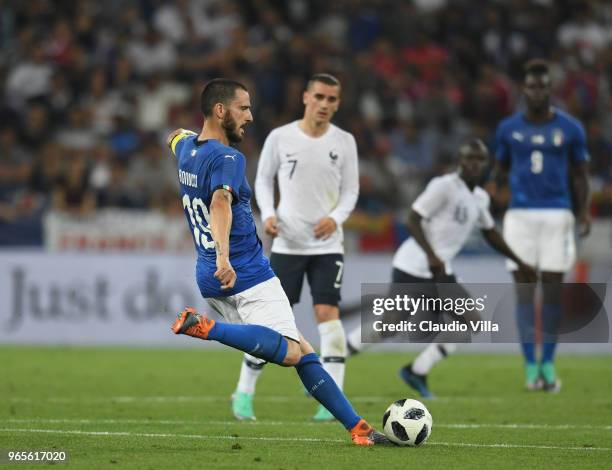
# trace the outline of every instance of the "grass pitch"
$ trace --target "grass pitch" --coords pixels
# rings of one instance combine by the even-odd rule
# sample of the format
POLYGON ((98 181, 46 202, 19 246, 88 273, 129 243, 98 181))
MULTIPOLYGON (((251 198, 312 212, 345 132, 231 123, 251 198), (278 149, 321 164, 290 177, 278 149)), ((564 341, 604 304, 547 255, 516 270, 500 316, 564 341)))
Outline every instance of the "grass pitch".
MULTIPOLYGON (((228 400, 236 382, 242 354, 228 350, 173 349, 159 350, 132 349, 0 347, 0 448, 5 450, 62 449, 70 454, 69 466, 77 468, 296 468, 445 468, 612 468, 612 356, 559 356, 558 370, 564 384, 561 394, 527 393, 522 388, 521 360, 517 355, 455 355, 439 365, 429 379, 439 399, 425 402, 434 417, 433 432, 428 442, 420 448, 381 447, 357 449, 339 423, 315 424, 310 421, 317 404, 304 396, 295 371, 268 365, 259 382, 255 406, 258 421, 248 424, 233 421, 228 400)), ((397 377, 397 369, 412 358, 406 354, 370 353, 348 360, 346 391, 359 413, 379 427, 385 408, 396 399, 416 396, 397 377)))

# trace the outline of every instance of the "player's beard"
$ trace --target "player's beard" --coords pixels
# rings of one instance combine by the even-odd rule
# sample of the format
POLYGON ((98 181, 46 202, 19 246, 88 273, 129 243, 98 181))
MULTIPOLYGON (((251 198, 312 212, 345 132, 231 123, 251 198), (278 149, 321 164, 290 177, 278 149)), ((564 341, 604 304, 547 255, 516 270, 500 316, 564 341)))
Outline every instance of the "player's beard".
POLYGON ((535 98, 527 98, 527 105, 529 109, 532 113, 539 114, 545 114, 550 110, 551 104, 550 95, 546 96, 539 96, 535 98))
POLYGON ((236 122, 233 118, 229 112, 224 116, 221 125, 225 132, 227 138, 230 143, 238 143, 242 141, 242 137, 239 133, 239 128, 236 122))
POLYGON ((550 101, 548 100, 541 100, 539 101, 532 101, 530 104, 530 111, 537 115, 546 114, 550 109, 550 101))

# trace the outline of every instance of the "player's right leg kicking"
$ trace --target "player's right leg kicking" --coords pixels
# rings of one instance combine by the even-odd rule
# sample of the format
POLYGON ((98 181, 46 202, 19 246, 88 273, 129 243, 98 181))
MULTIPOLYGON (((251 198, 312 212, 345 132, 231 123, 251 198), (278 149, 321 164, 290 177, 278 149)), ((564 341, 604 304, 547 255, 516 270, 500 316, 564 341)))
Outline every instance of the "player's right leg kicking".
POLYGON ((389 442, 384 435, 374 430, 364 419, 357 415, 345 396, 322 366, 318 357, 310 345, 300 336, 300 343, 286 338, 279 333, 265 326, 249 324, 231 324, 218 322, 196 313, 194 309, 188 308, 179 314, 172 327, 174 334, 184 334, 204 340, 214 340, 243 351, 267 361, 286 366, 294 366, 302 382, 311 395, 331 412, 334 417, 349 431, 354 444, 366 446, 389 442))
MULTIPOLYGON (((272 253, 270 260, 272 268, 277 275, 292 306, 299 302, 302 289, 303 279, 306 274, 313 299, 314 311, 320 336, 320 358, 326 371, 330 374, 341 390, 343 388, 347 350, 345 332, 339 317, 338 303, 340 299, 340 291, 343 261, 341 254, 303 256, 272 253)), ((236 389, 232 397, 232 411, 237 420, 254 420, 253 400, 257 381, 266 362, 247 354, 244 356, 236 389)), ((335 419, 324 406, 319 406, 313 420, 321 422, 335 419)))

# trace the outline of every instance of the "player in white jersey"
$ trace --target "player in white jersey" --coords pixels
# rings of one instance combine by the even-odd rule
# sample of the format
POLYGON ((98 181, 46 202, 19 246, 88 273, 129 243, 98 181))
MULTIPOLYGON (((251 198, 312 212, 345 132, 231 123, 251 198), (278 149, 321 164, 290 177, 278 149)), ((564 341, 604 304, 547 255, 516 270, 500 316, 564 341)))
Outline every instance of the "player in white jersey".
MULTIPOLYGON (((438 297, 435 283, 457 283, 452 270, 451 262, 465 244, 471 232, 475 227, 480 229, 487 242, 498 251, 516 262, 520 270, 527 276, 535 277, 534 270, 522 262, 507 245, 495 227, 489 208, 490 199, 487 193, 479 186, 489 163, 489 152, 481 140, 475 139, 467 142, 459 148, 459 167, 457 172, 432 179, 424 191, 413 204, 409 215, 408 228, 413 236, 401 245, 394 257, 392 283, 410 284, 411 297, 438 297)), ((457 348, 454 343, 432 343, 425 348, 414 361, 400 370, 400 377, 424 397, 433 397, 427 386, 426 377, 431 367, 457 348)), ((349 347, 353 353, 363 349, 361 341, 361 331, 358 327, 349 334, 349 347)))
MULTIPOLYGON (((331 120, 339 107, 341 86, 337 78, 328 74, 316 74, 309 81, 303 94, 304 114, 302 119, 274 129, 267 137, 260 156, 255 184, 255 194, 261 212, 265 232, 274 238, 270 262, 292 305, 299 301, 305 274, 312 294, 315 315, 321 338, 321 356, 324 367, 342 389, 344 379, 345 359, 347 354, 345 333, 340 320, 338 307, 343 269, 343 236, 342 225, 354 208, 358 195, 358 159, 356 142, 352 135, 332 124, 331 120), (280 197, 278 207, 274 206, 274 187, 275 177, 278 182, 280 197)), ((265 362, 247 354, 244 358, 236 391, 233 396, 232 408, 236 419, 255 419, 252 404, 257 379, 265 362)), ((328 410, 321 405, 313 418, 318 421, 334 420, 328 410)))

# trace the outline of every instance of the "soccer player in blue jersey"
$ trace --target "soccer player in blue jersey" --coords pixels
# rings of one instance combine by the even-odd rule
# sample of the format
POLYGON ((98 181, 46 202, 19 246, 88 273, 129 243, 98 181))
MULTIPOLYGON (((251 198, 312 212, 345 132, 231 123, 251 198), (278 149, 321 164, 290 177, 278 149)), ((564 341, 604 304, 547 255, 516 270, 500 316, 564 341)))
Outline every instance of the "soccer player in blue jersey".
POLYGON ((275 364, 294 367, 307 390, 341 422, 350 433, 352 441, 358 445, 370 445, 389 442, 356 413, 335 382, 322 366, 312 347, 298 331, 288 299, 262 251, 250 206, 251 190, 245 176, 245 155, 229 145, 242 141, 244 127, 252 121, 250 98, 246 86, 230 79, 216 79, 206 83, 201 96, 201 108, 205 121, 200 134, 178 128, 168 136, 167 143, 176 157, 182 202, 198 254, 196 277, 202 295, 228 323, 212 320, 189 307, 179 314, 172 327, 174 334, 184 334, 205 340, 214 340, 275 364))
POLYGON ((530 390, 542 389, 554 392, 561 388, 555 372, 554 361, 558 329, 561 317, 561 296, 563 277, 575 262, 575 242, 574 237, 575 213, 580 224, 580 236, 586 236, 590 231, 588 172, 588 155, 584 128, 575 118, 551 105, 551 79, 547 62, 536 59, 526 63, 522 90, 526 101, 526 111, 515 113, 501 122, 497 128, 495 146, 498 174, 502 180, 508 177, 512 195, 510 205, 504 219, 504 237, 511 249, 526 263, 537 267, 542 285, 542 348, 539 366, 536 360, 534 325, 534 307, 535 283, 529 283, 511 260, 507 262, 517 285, 517 318, 525 365, 526 388, 530 390), (574 197, 574 207, 572 207, 572 193, 574 197))

